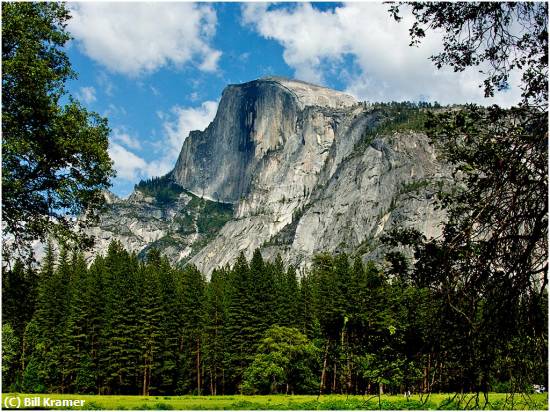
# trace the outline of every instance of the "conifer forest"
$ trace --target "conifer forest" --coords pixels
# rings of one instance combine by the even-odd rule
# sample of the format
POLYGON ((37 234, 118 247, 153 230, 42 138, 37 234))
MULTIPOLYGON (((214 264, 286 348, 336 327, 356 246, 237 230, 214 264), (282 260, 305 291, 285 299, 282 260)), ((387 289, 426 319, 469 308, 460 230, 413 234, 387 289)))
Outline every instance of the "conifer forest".
POLYGON ((209 394, 344 394, 479 391, 509 391, 528 390, 534 382, 547 382, 546 313, 547 293, 526 295, 509 304, 509 319, 492 319, 492 299, 480 301, 475 313, 474 325, 464 324, 457 312, 470 310, 468 301, 450 300, 440 286, 403 275, 397 263, 385 269, 344 254, 316 256, 311 270, 300 275, 291 267, 285 267, 279 257, 273 262, 265 261, 258 250, 248 262, 243 254, 233 266, 214 271, 209 280, 193 266, 175 268, 154 249, 143 262, 114 241, 105 256, 97 256, 89 266, 81 253, 61 249, 57 257, 50 246, 39 272, 28 268, 19 262, 3 276, 3 386, 13 391, 88 394, 209 394), (472 325, 477 329, 474 336, 468 330, 472 325), (505 351, 499 342, 506 339, 505 351))

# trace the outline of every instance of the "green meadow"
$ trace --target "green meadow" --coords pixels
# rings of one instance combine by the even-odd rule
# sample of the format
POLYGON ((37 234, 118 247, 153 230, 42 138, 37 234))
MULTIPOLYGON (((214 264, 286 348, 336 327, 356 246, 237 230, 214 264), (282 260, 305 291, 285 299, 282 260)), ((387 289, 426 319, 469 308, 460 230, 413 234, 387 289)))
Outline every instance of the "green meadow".
POLYGON ((3 409, 8 409, 9 405, 16 405, 14 398, 19 398, 23 410, 25 398, 40 398, 40 404, 25 409, 46 409, 123 410, 342 410, 346 409, 367 410, 381 409, 385 410, 468 409, 478 409, 501 410, 505 409, 526 410, 548 410, 547 394, 514 395, 498 393, 489 393, 487 404, 482 394, 476 400, 476 394, 457 395, 453 394, 431 394, 428 398, 413 394, 408 400, 402 395, 382 395, 380 399, 376 396, 363 396, 327 395, 319 397, 312 395, 281 395, 247 396, 238 395, 228 396, 144 396, 41 394, 3 394, 2 401, 3 409), (49 402, 54 404, 56 400, 84 400, 84 407, 46 406, 49 402))

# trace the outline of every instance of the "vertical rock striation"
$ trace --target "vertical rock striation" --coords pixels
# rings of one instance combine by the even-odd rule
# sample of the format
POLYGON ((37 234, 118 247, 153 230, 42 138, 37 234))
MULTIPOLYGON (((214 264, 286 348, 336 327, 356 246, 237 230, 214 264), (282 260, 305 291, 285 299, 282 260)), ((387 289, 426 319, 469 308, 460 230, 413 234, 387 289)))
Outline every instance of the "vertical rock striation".
MULTIPOLYGON (((269 77, 238 85, 230 85, 224 90, 214 121, 203 131, 192 131, 185 141, 175 167, 168 177, 187 191, 166 215, 171 224, 163 225, 159 216, 162 233, 150 229, 151 221, 145 214, 155 208, 151 206, 135 207, 135 201, 152 202, 136 193, 127 201, 113 199, 114 209, 123 210, 126 202, 134 202, 133 210, 142 211, 153 243, 169 235, 180 243, 172 241, 169 253, 173 260, 192 263, 208 274, 216 267, 233 262, 242 250, 249 258, 256 247, 269 258, 281 254, 285 262, 306 268, 314 254, 323 251, 340 251, 355 252, 365 257, 380 256, 379 236, 395 225, 417 228, 427 235, 439 235, 438 223, 445 217, 434 206, 433 183, 449 177, 446 166, 438 161, 435 151, 424 134, 402 128, 393 130, 379 127, 387 122, 387 114, 346 94, 303 82, 275 77, 269 77), (198 229, 184 237, 171 234, 182 210, 197 221, 209 218, 200 214, 214 207, 210 206, 188 212, 188 196, 232 204, 233 218, 222 222, 216 229, 201 237, 198 229), (186 245, 184 254, 177 251, 177 244, 186 245)), ((134 237, 130 246, 137 252, 145 250, 147 235, 143 232, 138 243, 134 237)), ((134 214, 131 231, 136 232, 141 217, 134 214)), ((108 238, 103 229, 98 229, 101 239, 108 238)), ((113 225, 113 217, 103 219, 113 225)))

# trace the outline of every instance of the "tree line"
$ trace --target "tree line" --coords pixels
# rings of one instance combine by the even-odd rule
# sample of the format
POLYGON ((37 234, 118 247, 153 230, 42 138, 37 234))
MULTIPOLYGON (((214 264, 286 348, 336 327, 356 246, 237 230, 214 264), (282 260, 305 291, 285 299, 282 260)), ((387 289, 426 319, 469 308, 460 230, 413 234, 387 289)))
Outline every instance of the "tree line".
POLYGON ((175 268, 154 249, 143 262, 114 241, 104 256, 99 255, 88 265, 82 253, 61 248, 57 258, 50 245, 39 271, 17 263, 3 274, 3 386, 11 391, 32 392, 163 395, 188 394, 345 393, 349 394, 450 391, 528 390, 533 383, 545 383, 547 378, 547 293, 526 296, 516 302, 506 302, 519 317, 507 320, 490 318, 491 297, 481 300, 474 314, 481 327, 473 332, 458 314, 456 305, 468 303, 449 300, 448 294, 422 284, 409 275, 402 261, 390 253, 386 267, 342 254, 323 254, 315 256, 311 269, 300 277, 292 266, 286 268, 279 256, 274 262, 265 261, 257 249, 249 262, 242 253, 233 266, 215 270, 209 280, 193 266, 175 268), (512 322, 516 327, 507 326, 506 349, 491 350, 491 342, 502 330, 502 322, 512 322))

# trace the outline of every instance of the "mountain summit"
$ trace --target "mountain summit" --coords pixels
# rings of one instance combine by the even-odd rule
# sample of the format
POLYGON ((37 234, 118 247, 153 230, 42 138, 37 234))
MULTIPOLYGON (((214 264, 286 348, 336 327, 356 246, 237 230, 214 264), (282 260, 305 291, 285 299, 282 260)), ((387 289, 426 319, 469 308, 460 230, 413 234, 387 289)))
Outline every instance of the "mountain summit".
POLYGON ((228 86, 223 92, 215 119, 204 131, 192 131, 185 141, 174 169, 164 178, 138 185, 130 199, 113 202, 96 233, 103 240, 97 248, 102 251, 108 239, 117 238, 127 247, 143 254, 149 248, 155 245, 176 261, 193 263, 208 274, 217 266, 233 262, 242 250, 249 258, 255 248, 259 248, 268 259, 280 254, 285 262, 306 268, 314 254, 324 251, 345 251, 367 257, 380 255, 380 235, 395 226, 415 227, 427 235, 438 234, 438 224, 443 216, 433 205, 434 183, 444 181, 448 175, 446 166, 438 161, 436 151, 422 131, 423 120, 427 110, 408 103, 373 105, 358 101, 344 93, 303 82, 276 77, 268 77, 241 84, 228 86), (172 197, 158 199, 159 187, 168 187, 172 197))
POLYGON ((259 164, 267 153, 279 150, 304 136, 300 123, 307 107, 322 107, 328 109, 340 110, 357 106, 357 101, 349 95, 329 89, 303 82, 275 77, 269 77, 238 85, 230 85, 224 90, 215 119, 204 132, 192 132, 185 141, 175 168, 172 173, 176 182, 191 191, 201 196, 226 202, 236 202, 248 194, 254 175, 258 173, 259 164))

